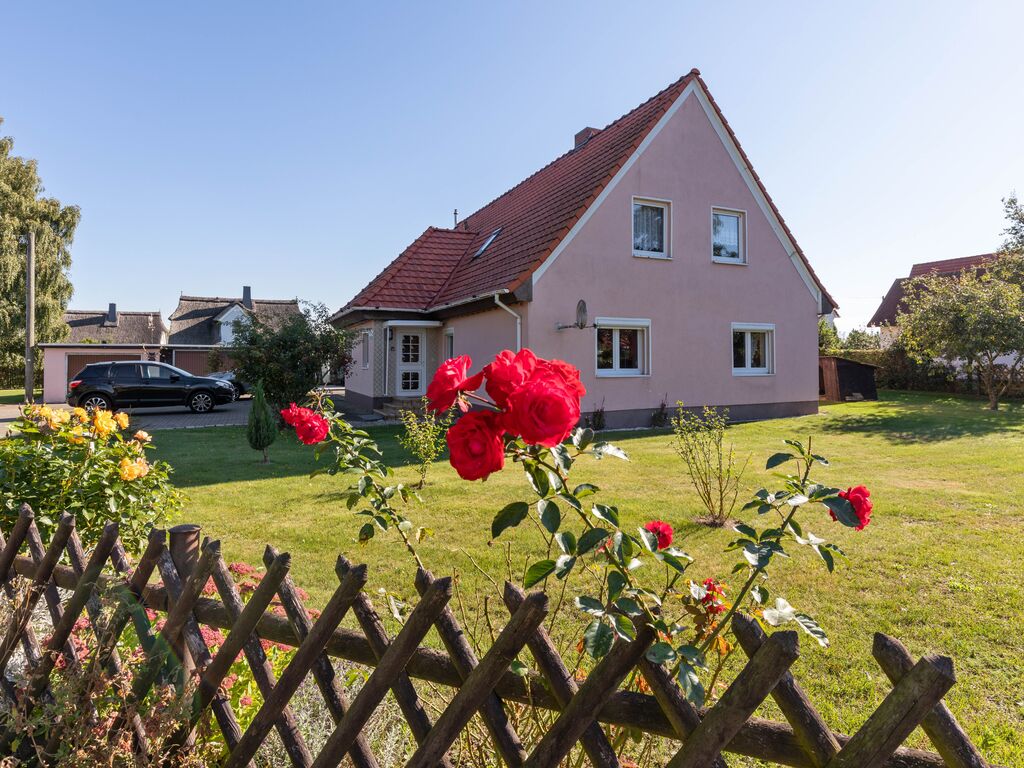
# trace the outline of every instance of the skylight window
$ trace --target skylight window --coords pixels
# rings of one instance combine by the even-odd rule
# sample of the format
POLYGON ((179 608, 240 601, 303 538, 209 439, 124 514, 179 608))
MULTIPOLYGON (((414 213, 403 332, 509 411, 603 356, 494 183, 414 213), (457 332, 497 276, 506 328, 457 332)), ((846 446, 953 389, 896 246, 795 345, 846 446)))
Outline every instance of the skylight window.
POLYGON ((482 254, 501 232, 500 226, 498 229, 494 230, 481 246, 475 254, 473 258, 477 258, 482 255, 482 254))

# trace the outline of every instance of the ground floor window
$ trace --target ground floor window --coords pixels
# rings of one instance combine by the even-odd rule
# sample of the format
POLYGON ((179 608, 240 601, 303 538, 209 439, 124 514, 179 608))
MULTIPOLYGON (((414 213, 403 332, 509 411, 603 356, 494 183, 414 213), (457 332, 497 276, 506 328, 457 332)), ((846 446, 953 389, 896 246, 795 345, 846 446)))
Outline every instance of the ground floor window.
POLYGON ((454 331, 450 329, 445 332, 444 336, 443 357, 446 361, 455 357, 454 346, 454 331))
POLYGON ((650 371, 650 320, 598 318, 596 322, 596 370, 598 376, 628 376, 647 375, 650 371))
POLYGON ((361 335, 361 364, 363 369, 368 369, 370 365, 370 331, 363 331, 361 335))
POLYGON ((765 375, 774 373, 774 324, 734 324, 732 326, 732 341, 733 371, 734 375, 765 375))

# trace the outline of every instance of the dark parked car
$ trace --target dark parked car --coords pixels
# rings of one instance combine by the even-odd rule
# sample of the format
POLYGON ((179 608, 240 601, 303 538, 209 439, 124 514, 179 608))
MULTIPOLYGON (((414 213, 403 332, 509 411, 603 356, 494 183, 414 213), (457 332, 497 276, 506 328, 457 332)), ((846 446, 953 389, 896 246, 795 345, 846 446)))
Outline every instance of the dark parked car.
POLYGON ((89 364, 70 381, 67 402, 72 406, 110 409, 124 407, 162 407, 182 405, 197 413, 209 412, 218 404, 230 403, 234 398, 234 388, 230 383, 207 377, 199 377, 167 364, 152 362, 111 362, 89 364))
POLYGON ((208 378, 213 378, 219 380, 228 382, 233 386, 235 394, 234 396, 236 400, 248 392, 250 388, 247 383, 241 380, 233 370, 210 373, 208 378))

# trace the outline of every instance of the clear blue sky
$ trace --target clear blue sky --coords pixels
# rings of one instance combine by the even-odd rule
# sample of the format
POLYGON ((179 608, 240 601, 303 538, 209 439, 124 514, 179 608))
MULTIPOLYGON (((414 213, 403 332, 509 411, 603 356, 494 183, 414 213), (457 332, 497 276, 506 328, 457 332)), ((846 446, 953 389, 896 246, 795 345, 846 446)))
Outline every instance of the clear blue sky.
POLYGON ((695 66, 699 68, 801 245, 840 304, 844 329, 865 323, 892 280, 918 261, 964 256, 995 249, 1003 226, 1000 198, 1016 188, 1024 194, 1024 57, 1020 55, 1024 2, 697 3, 582 3, 136 3, 4 3, 0 109, 17 154, 37 158, 48 193, 83 209, 74 249, 72 307, 173 310, 179 293, 237 295, 249 283, 258 297, 301 297, 339 307, 428 225, 451 226, 453 208, 469 213, 567 149, 579 127, 605 125, 695 66))

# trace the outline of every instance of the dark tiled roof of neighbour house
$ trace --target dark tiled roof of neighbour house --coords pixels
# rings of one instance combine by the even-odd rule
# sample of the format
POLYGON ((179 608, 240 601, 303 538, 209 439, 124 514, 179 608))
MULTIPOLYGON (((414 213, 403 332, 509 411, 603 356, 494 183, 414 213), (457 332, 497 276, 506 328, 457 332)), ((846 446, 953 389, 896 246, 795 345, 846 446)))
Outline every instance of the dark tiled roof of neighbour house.
MULTIPOLYGON (((502 290, 514 291, 529 279, 590 206, 690 82, 696 81, 708 93, 696 69, 581 143, 459 223, 456 229, 429 228, 333 317, 358 309, 399 309, 425 311, 481 297, 502 290), (497 232, 482 253, 481 248, 497 232)), ((741 154, 758 185, 774 209, 769 196, 740 147, 741 154)), ((798 246, 797 253, 814 275, 798 246)), ((720 111, 717 112, 732 136, 732 132, 720 111)), ((825 297, 831 298, 814 276, 825 297)))
POLYGON ((62 343, 66 344, 83 343, 160 345, 163 341, 164 327, 160 312, 116 312, 116 323, 110 322, 109 310, 67 310, 63 316, 70 329, 68 336, 62 343))
POLYGON ((903 303, 906 296, 907 284, 913 279, 931 274, 950 276, 958 274, 966 269, 983 267, 987 263, 998 256, 994 252, 966 257, 913 264, 908 278, 897 278, 891 285, 874 314, 868 323, 869 327, 891 326, 896 324, 898 313, 904 308, 903 303))
MULTIPOLYGON (((170 316, 170 333, 168 339, 169 345, 212 345, 220 342, 219 325, 214 319, 233 305, 243 306, 243 300, 238 298, 183 296, 179 298, 178 306, 170 316)), ((301 312, 297 299, 279 300, 253 299, 251 313, 264 322, 270 325, 278 324, 301 312)))

